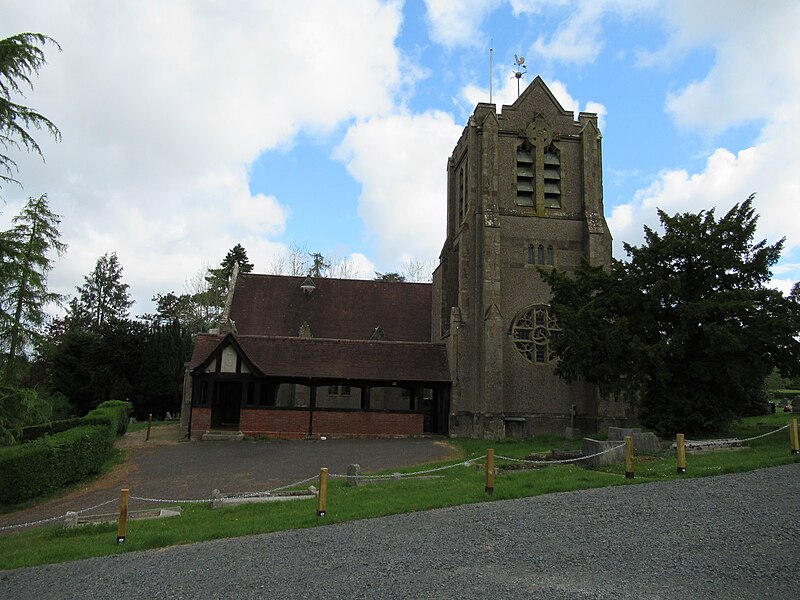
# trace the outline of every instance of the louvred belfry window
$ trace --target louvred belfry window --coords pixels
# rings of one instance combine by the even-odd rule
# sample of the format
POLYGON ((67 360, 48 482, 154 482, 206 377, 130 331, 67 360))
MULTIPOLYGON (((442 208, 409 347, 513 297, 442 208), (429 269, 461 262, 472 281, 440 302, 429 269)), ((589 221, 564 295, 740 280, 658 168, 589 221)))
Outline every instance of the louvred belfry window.
POLYGON ((516 166, 516 204, 523 206, 535 206, 534 183, 535 179, 534 170, 534 154, 531 147, 524 144, 517 149, 516 166))
POLYGON ((546 208, 552 208, 556 209, 561 208, 561 192, 560 159, 557 150, 552 146, 544 153, 544 200, 546 208))

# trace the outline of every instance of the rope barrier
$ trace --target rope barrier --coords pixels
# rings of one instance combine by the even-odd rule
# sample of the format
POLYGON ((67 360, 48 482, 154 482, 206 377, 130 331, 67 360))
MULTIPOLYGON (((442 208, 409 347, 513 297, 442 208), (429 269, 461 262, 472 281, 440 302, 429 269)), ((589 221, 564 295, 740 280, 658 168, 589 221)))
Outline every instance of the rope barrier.
MULTIPOLYGON (((344 479, 383 480, 414 477, 442 471, 460 466, 469 467, 486 458, 485 454, 481 456, 472 458, 452 464, 418 471, 385 475, 352 475, 331 473, 328 477, 344 479)), ((569 459, 549 460, 531 460, 495 455, 496 459, 532 465, 549 465, 575 463, 609 453, 625 446, 625 442, 594 454, 569 459)), ((744 443, 772 435, 788 428, 789 423, 777 429, 760 435, 744 439, 715 440, 707 441, 686 441, 686 446, 691 445, 695 447, 709 446, 721 443, 744 443)), ((304 484, 318 478, 317 474, 305 479, 268 490, 259 492, 244 493, 226 497, 227 499, 246 498, 264 496, 304 484)), ((130 496, 130 499, 145 502, 177 504, 205 503, 212 502, 214 498, 192 499, 170 499, 130 496)), ((48 523, 64 518, 64 514, 43 519, 16 524, 0 526, 0 531, 22 528, 48 523)), ((91 511, 116 501, 115 498, 75 512, 81 514, 91 511)))
POLYGON ((790 424, 787 424, 777 429, 760 435, 759 435, 744 439, 733 438, 727 439, 710 440, 700 441, 687 440, 684 444, 696 447, 711 446, 721 444, 744 443, 772 435, 788 428, 790 424))
POLYGON ((388 479, 407 478, 445 470, 460 466, 469 467, 476 461, 483 459, 487 455, 482 456, 470 459, 453 464, 433 468, 424 470, 407 473, 395 473, 387 475, 358 475, 336 474, 329 474, 329 477, 340 478, 347 478, 373 480, 384 479, 388 479))
POLYGON ((549 460, 537 461, 507 457, 499 455, 495 455, 495 458, 520 463, 542 465, 562 464, 579 462, 580 461, 585 460, 611 452, 625 446, 625 442, 621 444, 593 454, 569 459, 549 460))
POLYGON ((742 442, 746 442, 751 441, 771 435, 783 430, 789 428, 789 423, 773 431, 763 434, 749 438, 744 439, 738 441, 742 442))
POLYGON ((65 515, 60 515, 58 516, 29 522, 18 524, 9 525, 0 527, 0 531, 17 528, 22 528, 54 521, 59 519, 63 519, 65 515))
MULTIPOLYGON (((9 525, 0 527, 0 531, 18 528, 23 528, 55 521, 64 518, 65 514, 34 521, 18 524, 9 525)), ((111 503, 116 499, 112 499, 75 512, 78 514, 82 514, 111 503)))

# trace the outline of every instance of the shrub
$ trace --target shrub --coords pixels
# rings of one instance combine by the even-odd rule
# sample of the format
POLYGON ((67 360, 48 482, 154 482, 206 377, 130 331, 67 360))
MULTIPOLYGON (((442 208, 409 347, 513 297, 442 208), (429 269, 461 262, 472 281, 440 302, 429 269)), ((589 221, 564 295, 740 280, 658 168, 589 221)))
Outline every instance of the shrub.
POLYGON ((26 444, 0 448, 0 503, 14 504, 61 488, 98 472, 111 453, 115 437, 113 430, 107 425, 84 425, 51 436, 47 436, 26 444))

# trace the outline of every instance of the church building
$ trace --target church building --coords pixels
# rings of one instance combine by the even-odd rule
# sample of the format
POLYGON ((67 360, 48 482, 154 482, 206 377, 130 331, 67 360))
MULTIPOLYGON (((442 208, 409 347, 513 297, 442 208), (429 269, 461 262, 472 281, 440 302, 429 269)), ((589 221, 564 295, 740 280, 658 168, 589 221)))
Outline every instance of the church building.
POLYGON ((624 404, 601 398, 595 387, 581 382, 567 384, 553 373, 556 359, 550 345, 560 326, 549 308, 550 291, 538 269, 574 270, 582 260, 601 267, 611 263, 611 236, 604 218, 602 188, 602 141, 596 114, 566 112, 538 76, 511 106, 478 103, 447 163, 447 232, 432 284, 239 274, 233 277, 220 333, 200 335, 186 373, 182 417, 186 435, 197 440, 217 430, 276 437, 443 435, 486 438, 525 437, 540 433, 563 433, 566 427, 588 432, 625 422, 624 404))

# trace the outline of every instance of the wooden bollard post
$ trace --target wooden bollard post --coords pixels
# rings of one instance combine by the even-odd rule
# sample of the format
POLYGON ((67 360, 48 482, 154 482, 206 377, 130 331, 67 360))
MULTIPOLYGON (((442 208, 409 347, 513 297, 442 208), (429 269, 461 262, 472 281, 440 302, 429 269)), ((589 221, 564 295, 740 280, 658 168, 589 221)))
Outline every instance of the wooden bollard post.
POLYGON ((124 544, 126 537, 128 511, 129 489, 121 489, 120 496, 120 503, 119 516, 117 540, 117 544, 124 544))
POLYGON ((148 419, 147 431, 146 436, 146 440, 144 441, 149 441, 150 437, 151 428, 152 420, 152 414, 149 414, 148 419))
POLYGON ((677 473, 682 474, 686 472, 686 464, 685 441, 685 436, 681 433, 676 434, 677 458, 677 473))
POLYGON ((326 513, 327 497, 328 469, 326 468, 320 468, 318 504, 317 516, 324 517, 326 513))
POLYGON ((633 436, 625 436, 625 460, 626 466, 625 479, 634 479, 634 470, 633 447, 633 436))
POLYGON ((790 422, 790 432, 791 454, 795 455, 800 454, 800 440, 798 436, 798 423, 797 418, 792 418, 790 422))
POLYGON ((487 449, 486 458, 486 479, 485 492, 490 495, 493 495, 494 489, 494 449, 487 449))

